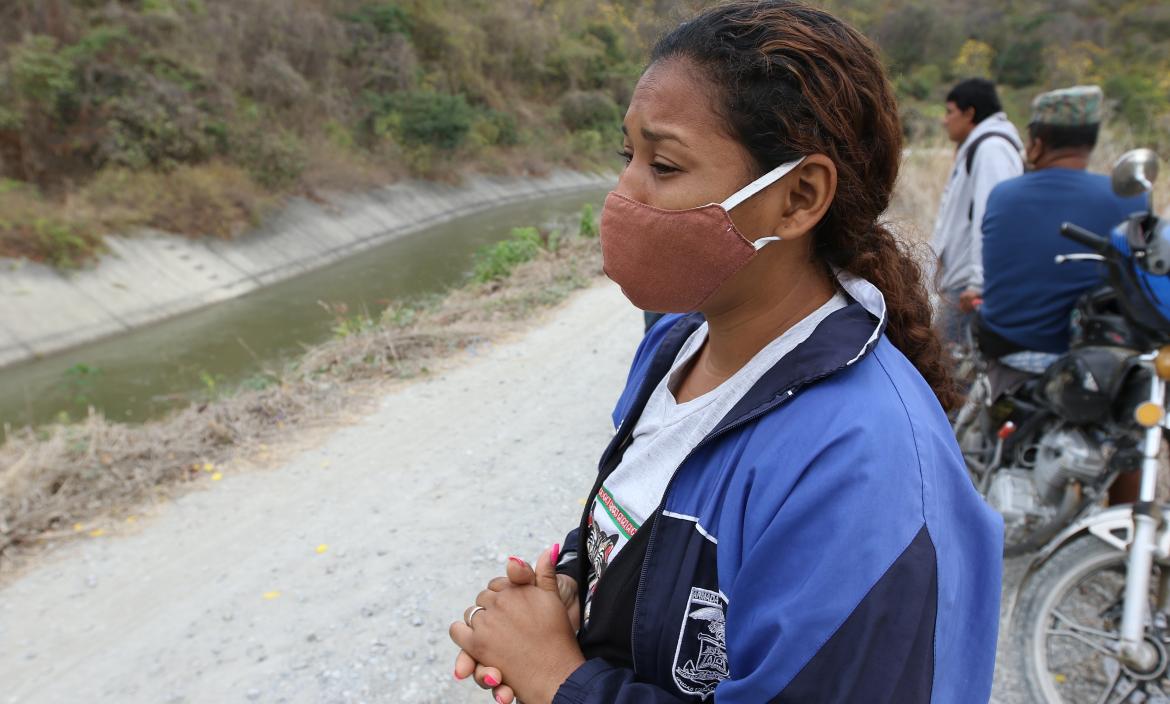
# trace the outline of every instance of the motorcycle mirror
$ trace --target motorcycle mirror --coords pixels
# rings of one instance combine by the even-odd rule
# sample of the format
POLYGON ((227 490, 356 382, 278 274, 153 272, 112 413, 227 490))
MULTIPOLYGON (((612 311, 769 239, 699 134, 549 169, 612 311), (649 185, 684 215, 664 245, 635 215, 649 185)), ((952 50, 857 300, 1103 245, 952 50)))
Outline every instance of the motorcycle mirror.
POLYGON ((1157 179, 1159 162, 1157 154, 1152 150, 1144 148, 1138 148, 1125 153, 1118 160, 1112 170, 1112 189, 1118 195, 1124 197, 1134 197, 1153 190, 1153 182, 1157 179))

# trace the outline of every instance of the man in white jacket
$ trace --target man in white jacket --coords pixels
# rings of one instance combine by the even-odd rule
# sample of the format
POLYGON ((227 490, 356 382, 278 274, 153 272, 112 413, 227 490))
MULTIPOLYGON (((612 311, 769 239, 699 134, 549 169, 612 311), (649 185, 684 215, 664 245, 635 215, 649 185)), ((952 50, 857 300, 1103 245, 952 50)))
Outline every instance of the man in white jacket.
POLYGON ((1023 164, 1020 154, 1022 142, 1016 129, 1003 111, 993 82, 983 79, 968 79, 957 84, 947 96, 943 126, 950 140, 958 145, 954 167, 941 201, 932 238, 932 247, 937 258, 936 284, 940 294, 935 319, 948 343, 963 344, 983 285, 981 225, 988 196, 997 183, 1023 174, 1023 164))

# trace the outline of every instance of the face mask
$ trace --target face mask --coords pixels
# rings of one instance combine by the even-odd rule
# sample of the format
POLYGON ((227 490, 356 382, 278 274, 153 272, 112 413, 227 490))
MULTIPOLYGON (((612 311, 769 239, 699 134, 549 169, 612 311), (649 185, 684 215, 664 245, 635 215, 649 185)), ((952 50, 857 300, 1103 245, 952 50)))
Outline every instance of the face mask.
POLYGON ((751 242, 736 229, 729 214, 730 210, 779 180, 802 162, 803 158, 779 166, 740 190, 723 202, 684 210, 662 210, 612 192, 607 196, 601 218, 600 235, 605 273, 620 286, 629 300, 640 309, 663 313, 696 311, 725 282, 746 265, 764 245, 781 238, 768 236, 751 242))

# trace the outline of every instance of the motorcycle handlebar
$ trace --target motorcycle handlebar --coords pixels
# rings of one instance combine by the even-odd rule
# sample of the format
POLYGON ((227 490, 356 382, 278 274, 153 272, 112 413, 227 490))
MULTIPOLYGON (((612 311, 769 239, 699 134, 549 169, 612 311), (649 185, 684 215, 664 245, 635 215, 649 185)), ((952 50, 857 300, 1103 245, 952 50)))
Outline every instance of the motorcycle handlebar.
POLYGON ((1102 254, 1107 252, 1111 246, 1109 240, 1072 223, 1067 222, 1062 224, 1060 232, 1066 238, 1083 245, 1096 252, 1102 254))

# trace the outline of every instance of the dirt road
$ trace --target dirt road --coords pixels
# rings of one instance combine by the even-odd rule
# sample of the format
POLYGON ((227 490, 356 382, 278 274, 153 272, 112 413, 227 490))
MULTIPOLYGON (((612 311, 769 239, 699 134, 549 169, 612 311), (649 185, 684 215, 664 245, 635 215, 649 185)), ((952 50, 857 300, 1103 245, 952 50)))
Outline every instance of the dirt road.
POLYGON ((152 702, 489 702, 491 697, 451 676, 454 652, 445 631, 489 578, 499 574, 509 553, 531 558, 573 526, 612 428, 608 416, 641 333, 641 316, 611 284, 601 284, 578 294, 521 338, 468 351, 466 363, 387 395, 375 412, 272 471, 222 472, 223 477, 132 524, 62 548, 0 592, 0 702, 152 702))
MULTIPOLYGON (((454 651, 445 630, 511 553, 532 558, 574 523, 593 477, 596 460, 612 432, 608 412, 621 388, 641 330, 641 317, 612 284, 603 283, 577 294, 524 335, 492 347, 473 348, 451 369, 388 394, 375 411, 355 424, 338 429, 276 469, 239 472, 223 467, 223 478, 158 509, 150 516, 59 549, 0 592, 0 703, 202 703, 490 702, 480 689, 451 679, 454 651)), ((1019 702, 1014 676, 999 672, 996 702, 1019 702)))

